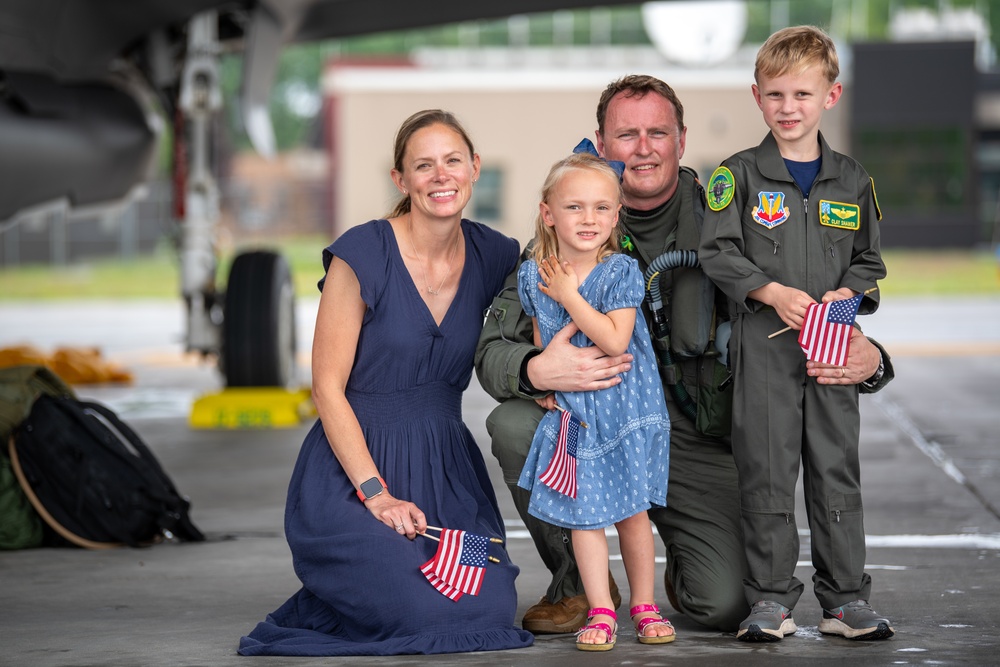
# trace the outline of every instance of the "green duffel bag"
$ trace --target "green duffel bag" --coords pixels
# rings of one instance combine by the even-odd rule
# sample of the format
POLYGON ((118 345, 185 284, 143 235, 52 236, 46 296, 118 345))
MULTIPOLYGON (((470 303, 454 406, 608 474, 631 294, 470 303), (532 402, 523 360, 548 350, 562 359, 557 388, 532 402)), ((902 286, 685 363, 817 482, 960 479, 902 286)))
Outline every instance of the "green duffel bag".
POLYGON ((14 474, 7 451, 10 438, 17 426, 27 418, 36 399, 43 394, 58 396, 74 396, 72 389, 50 370, 43 366, 30 366, 26 365, 0 369, 0 549, 7 550, 40 547, 43 543, 43 522, 24 493, 14 474))

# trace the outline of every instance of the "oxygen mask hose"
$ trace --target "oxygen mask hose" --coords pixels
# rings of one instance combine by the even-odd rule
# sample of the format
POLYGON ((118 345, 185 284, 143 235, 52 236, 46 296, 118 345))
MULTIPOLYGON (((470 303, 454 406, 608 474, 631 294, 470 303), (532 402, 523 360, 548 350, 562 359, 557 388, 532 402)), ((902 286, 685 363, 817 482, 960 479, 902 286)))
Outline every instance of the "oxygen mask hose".
MULTIPOLYGON (((659 352, 658 359, 662 376, 666 378, 671 375, 664 370, 674 368, 674 363, 670 349, 670 326, 668 310, 663 300, 659 282, 659 274, 677 268, 696 268, 700 266, 696 252, 691 250, 674 250, 662 254, 653 260, 647 268, 644 275, 649 302, 655 346, 659 352)), ((685 388, 678 368, 675 377, 669 382, 665 382, 668 389, 685 416, 694 422, 697 415, 697 405, 685 388)))

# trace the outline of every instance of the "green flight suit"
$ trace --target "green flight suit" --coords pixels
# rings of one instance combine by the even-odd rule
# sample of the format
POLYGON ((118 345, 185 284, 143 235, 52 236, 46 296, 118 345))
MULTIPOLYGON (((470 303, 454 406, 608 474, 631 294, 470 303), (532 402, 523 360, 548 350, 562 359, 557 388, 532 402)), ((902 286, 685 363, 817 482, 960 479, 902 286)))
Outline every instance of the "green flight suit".
MULTIPOLYGON (((878 210, 871 178, 855 160, 831 150, 820 134, 822 163, 807 199, 788 172, 771 133, 759 146, 733 155, 713 175, 712 182, 728 181, 733 191, 712 201, 705 218, 699 257, 704 271, 730 298, 733 321, 729 363, 734 375, 733 452, 739 472, 740 498, 749 574, 744 587, 747 603, 770 599, 793 609, 804 587, 794 575, 799 549, 793 498, 801 461, 814 569, 814 591, 824 609, 833 609, 855 599, 869 599, 871 578, 864 572, 865 542, 860 486, 858 386, 821 385, 806 376, 805 360, 794 330, 769 339, 769 335, 786 327, 774 309, 747 297, 748 293, 771 282, 800 289, 819 301, 826 292, 844 287, 864 293, 886 274, 879 250, 878 210)), ((877 291, 862 298, 859 314, 873 312, 879 303, 877 291)))

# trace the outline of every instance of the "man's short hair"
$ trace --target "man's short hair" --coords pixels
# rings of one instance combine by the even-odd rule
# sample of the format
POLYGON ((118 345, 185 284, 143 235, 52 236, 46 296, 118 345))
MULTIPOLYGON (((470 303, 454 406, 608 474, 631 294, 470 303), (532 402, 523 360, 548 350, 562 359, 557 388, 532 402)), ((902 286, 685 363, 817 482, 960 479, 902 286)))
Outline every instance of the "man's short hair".
POLYGON ((833 40, 819 28, 812 26, 794 26, 779 30, 769 37, 759 50, 756 58, 754 80, 759 83, 760 77, 775 78, 789 73, 796 74, 808 67, 818 65, 830 84, 836 82, 840 72, 837 52, 833 40))
POLYGON ((619 93, 624 93, 625 97, 642 97, 649 93, 653 93, 661 96, 668 100, 675 108, 679 131, 684 129, 683 106, 673 89, 660 79, 646 75, 628 75, 608 84, 603 92, 598 103, 597 112, 598 132, 603 135, 604 129, 604 124, 609 104, 612 98, 619 93))

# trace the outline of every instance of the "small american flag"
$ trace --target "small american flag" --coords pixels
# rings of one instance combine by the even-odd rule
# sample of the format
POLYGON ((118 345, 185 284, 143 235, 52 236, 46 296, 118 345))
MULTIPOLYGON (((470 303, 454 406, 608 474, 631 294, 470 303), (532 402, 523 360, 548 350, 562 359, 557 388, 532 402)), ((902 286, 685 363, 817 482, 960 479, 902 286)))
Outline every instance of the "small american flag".
POLYGON ((464 594, 477 595, 481 588, 487 562, 489 538, 464 531, 444 528, 441 532, 439 545, 434 557, 421 566, 421 571, 432 585, 445 596, 456 601, 464 594))
POLYGON ((581 421, 567 410, 561 412, 560 427, 554 455, 547 468, 539 477, 540 481, 554 490, 571 498, 576 498, 577 492, 576 468, 577 464, 577 446, 581 421))
POLYGON ((848 356, 850 339, 853 325, 859 305, 865 294, 859 294, 851 298, 834 301, 823 304, 815 303, 808 307, 804 322, 798 337, 798 341, 808 360, 844 367, 848 356))

